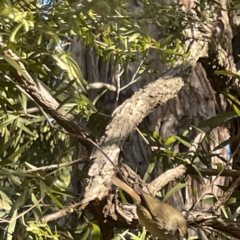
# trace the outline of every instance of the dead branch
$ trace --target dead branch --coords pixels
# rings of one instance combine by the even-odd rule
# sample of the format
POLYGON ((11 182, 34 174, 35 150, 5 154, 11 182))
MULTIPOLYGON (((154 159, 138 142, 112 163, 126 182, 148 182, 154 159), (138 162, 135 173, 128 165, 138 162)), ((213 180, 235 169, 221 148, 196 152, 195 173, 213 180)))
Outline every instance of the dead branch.
POLYGON ((197 224, 199 228, 199 226, 206 227, 204 226, 212 227, 212 228, 228 234, 233 237, 240 239, 240 230, 239 232, 240 227, 240 223, 229 219, 223 218, 223 217, 208 213, 201 212, 195 211, 188 212, 184 211, 183 213, 185 217, 186 217, 189 224, 189 225, 193 225, 197 224))
POLYGON ((240 184, 240 177, 237 179, 236 179, 228 189, 228 190, 224 192, 224 193, 218 200, 215 204, 212 209, 215 212, 216 211, 227 201, 234 191, 240 184))
MULTIPOLYGON (((217 176, 219 174, 219 170, 215 169, 199 168, 198 167, 199 172, 204 176, 217 176)), ((239 170, 229 169, 224 169, 220 176, 238 177, 240 177, 240 172, 239 170)), ((189 166, 187 166, 186 174, 193 175, 197 175, 196 170, 189 166)))

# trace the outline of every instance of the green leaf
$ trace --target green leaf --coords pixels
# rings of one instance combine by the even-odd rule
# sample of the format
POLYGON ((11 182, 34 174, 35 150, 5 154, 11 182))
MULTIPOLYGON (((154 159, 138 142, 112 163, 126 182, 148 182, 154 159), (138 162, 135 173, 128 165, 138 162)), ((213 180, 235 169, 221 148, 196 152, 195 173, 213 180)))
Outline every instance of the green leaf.
POLYGON ((11 34, 9 38, 10 42, 15 42, 15 39, 17 34, 20 30, 22 28, 23 24, 24 23, 20 22, 11 33, 11 34))
POLYGON ((201 201, 203 201, 203 203, 213 206, 216 202, 217 200, 215 196, 212 197, 206 198, 205 198, 201 201))
POLYGON ((40 188, 41 198, 44 198, 45 194, 46 196, 47 191, 47 187, 45 183, 43 182, 45 181, 40 180, 40 188))
POLYGON ((165 196, 163 200, 163 201, 167 201, 167 199, 168 199, 175 193, 181 189, 187 186, 187 183, 182 183, 180 184, 179 184, 169 190, 165 196))
POLYGON ((6 151, 9 147, 11 147, 16 139, 16 135, 13 135, 6 143, 4 138, 1 138, 0 141, 0 154, 3 154, 5 150, 6 151))
MULTIPOLYGON (((139 237, 134 234, 130 232, 128 232, 127 235, 131 236, 131 239, 134 240, 144 240, 141 236, 139 237)), ((124 239, 125 240, 129 238, 125 238, 121 235, 120 234, 121 239, 124 239)))
POLYGON ((37 209, 38 209, 40 214, 38 215, 41 216, 42 214, 42 212, 39 201, 38 200, 36 197, 36 196, 33 192, 31 195, 31 199, 33 203, 34 204, 35 204, 37 209))
POLYGON ((119 189, 119 194, 121 199, 123 203, 127 203, 128 202, 122 190, 123 189, 119 189))
POLYGON ((152 140, 155 141, 156 141, 162 144, 163 142, 163 140, 161 136, 156 132, 153 132, 149 134, 152 140))
POLYGON ((11 218, 10 222, 7 229, 8 229, 7 232, 7 240, 12 240, 14 235, 13 233, 14 233, 17 221, 17 216, 18 212, 17 209, 16 209, 13 214, 11 218))
POLYGON ((2 191, 0 191, 0 197, 1 195, 0 202, 0 209, 4 209, 5 213, 9 213, 11 209, 12 202, 8 196, 2 191))
POLYGON ((31 136, 35 137, 35 134, 29 129, 24 126, 24 123, 19 122, 23 119, 18 119, 20 120, 17 125, 18 125, 19 129, 20 127, 21 129, 22 130, 31 136))
POLYGON ((226 112, 228 113, 218 114, 218 115, 211 118, 203 121, 199 123, 198 127, 202 129, 205 128, 207 132, 209 130, 210 130, 227 122, 231 120, 235 119, 239 117, 235 112, 226 112))
POLYGON ((75 83, 76 82, 74 78, 73 80, 71 80, 64 86, 57 90, 56 89, 56 94, 54 94, 55 99, 58 95, 59 95, 70 89, 71 89, 71 88, 75 83))
POLYGON ((169 137, 164 143, 164 146, 167 146, 175 142, 176 142, 176 137, 174 136, 169 137))
POLYGON ((86 227, 83 235, 80 240, 90 240, 91 238, 91 228, 89 224, 88 223, 87 228, 86 227))
POLYGON ((240 79, 240 76, 237 74, 231 71, 223 70, 217 70, 213 72, 216 74, 225 76, 232 77, 239 79, 240 79))
POLYGON ((190 139, 184 136, 175 136, 176 139, 185 146, 189 148, 192 146, 191 141, 189 140, 190 139))
POLYGON ((25 204, 28 199, 30 195, 29 196, 31 189, 29 188, 25 188, 21 194, 14 203, 12 208, 11 211, 13 211, 17 210, 25 204))
POLYGON ((218 166, 217 167, 218 173, 221 173, 225 168, 223 164, 221 163, 215 163, 214 165, 218 166))
POLYGON ((230 102, 233 107, 234 111, 238 114, 239 117, 240 115, 240 111, 239 106, 240 108, 240 103, 238 99, 236 99, 233 95, 229 94, 226 96, 228 97, 230 102))
POLYGON ((30 142, 29 140, 27 143, 26 143, 22 146, 16 151, 10 155, 6 157, 8 158, 6 159, 8 159, 14 162, 15 160, 16 162, 16 158, 21 154, 22 154, 22 153, 28 146, 30 142))
POLYGON ((100 240, 101 238, 101 232, 100 227, 96 224, 92 222, 90 222, 92 229, 91 234, 92 232, 91 236, 92 234, 92 240, 100 240))
POLYGON ((59 67, 67 72, 70 79, 71 80, 72 80, 76 79, 77 81, 80 85, 83 91, 86 92, 86 82, 83 77, 80 69, 78 65, 74 59, 69 55, 64 53, 63 53, 60 55, 53 54, 52 56, 53 58, 56 62, 59 67))
POLYGON ((134 34, 129 38, 128 42, 132 42, 140 36, 140 33, 136 33, 134 34))
POLYGON ((18 62, 8 56, 2 56, 2 58, 6 61, 20 73, 24 78, 30 82, 32 81, 27 74, 23 70, 18 63, 18 62))
POLYGON ((80 97, 81 101, 84 101, 87 105, 87 106, 93 110, 95 112, 97 112, 97 110, 95 106, 93 104, 87 97, 82 94, 80 94, 79 99, 80 97))
POLYGON ((64 209, 65 208, 63 204, 55 197, 57 196, 55 196, 51 193, 52 192, 48 190, 47 193, 53 201, 53 202, 59 206, 60 208, 64 209))
POLYGON ((152 161, 148 166, 148 167, 144 175, 143 180, 144 182, 148 182, 147 181, 151 175, 151 174, 153 171, 156 165, 156 161, 152 161))
POLYGON ((109 89, 106 89, 104 90, 99 94, 96 96, 92 103, 95 107, 96 104, 99 100, 108 90, 109 89))
POLYGON ((28 100, 25 94, 21 93, 21 104, 25 113, 27 113, 27 100, 28 100))
POLYGON ((222 211, 225 218, 228 218, 228 215, 226 209, 224 205, 220 205, 222 206, 220 207, 222 211))
POLYGON ((233 105, 233 108, 235 112, 236 112, 239 117, 240 115, 240 109, 235 105, 233 105))
POLYGON ((213 149, 212 152, 216 152, 217 150, 225 148, 230 144, 236 140, 236 136, 233 136, 231 137, 225 141, 222 142, 213 149))
POLYGON ((230 205, 235 204, 239 201, 238 200, 236 197, 232 197, 228 198, 228 199, 225 203, 225 205, 230 205))
POLYGON ((171 43, 173 42, 171 41, 177 37, 173 34, 171 34, 165 38, 161 43, 161 46, 162 48, 170 44, 171 43))
POLYGON ((204 179, 201 173, 198 168, 195 164, 192 164, 191 167, 193 167, 195 171, 196 171, 198 175, 193 174, 195 175, 191 175, 191 177, 195 179, 199 184, 202 184, 203 183, 203 179, 204 179))
POLYGON ((0 124, 0 128, 6 127, 8 125, 17 119, 19 116, 15 115, 8 114, 10 115, 7 116, 7 120, 5 122, 4 120, 2 124, 0 124))

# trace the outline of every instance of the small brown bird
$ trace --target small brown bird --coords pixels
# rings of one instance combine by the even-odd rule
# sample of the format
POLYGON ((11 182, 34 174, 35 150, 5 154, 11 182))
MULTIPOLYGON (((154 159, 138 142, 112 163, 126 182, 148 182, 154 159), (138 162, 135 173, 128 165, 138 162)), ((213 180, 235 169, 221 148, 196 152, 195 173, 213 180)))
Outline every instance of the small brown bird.
POLYGON ((181 212, 174 208, 168 204, 163 202, 140 189, 138 190, 139 194, 124 182, 115 176, 114 175, 113 179, 113 184, 117 186, 127 192, 136 202, 137 210, 137 214, 139 219, 139 223, 143 226, 152 234, 160 239, 167 239, 172 240, 184 238, 187 238, 187 224, 185 219, 181 212))

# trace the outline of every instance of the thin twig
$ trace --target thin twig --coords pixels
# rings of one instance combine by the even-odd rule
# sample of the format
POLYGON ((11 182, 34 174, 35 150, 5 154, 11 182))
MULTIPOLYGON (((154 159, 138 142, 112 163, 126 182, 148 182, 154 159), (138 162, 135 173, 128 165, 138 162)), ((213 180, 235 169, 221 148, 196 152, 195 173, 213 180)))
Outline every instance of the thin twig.
POLYGON ((58 169, 58 170, 63 168, 66 167, 67 167, 79 162, 83 162, 89 160, 89 158, 81 158, 74 160, 70 162, 59 164, 53 164, 48 166, 44 166, 32 169, 30 169, 23 172, 26 173, 30 173, 38 171, 41 171, 54 169, 58 169))
POLYGON ((213 180, 212 182, 207 185, 201 195, 197 200, 195 204, 193 204, 193 205, 190 209, 190 210, 194 209, 203 198, 209 190, 210 188, 211 190, 211 188, 217 180, 222 174, 226 167, 231 163, 234 156, 237 152, 236 149, 235 151, 232 155, 231 157, 226 163, 213 180))
POLYGON ((234 191, 240 184, 240 176, 239 178, 232 183, 232 184, 223 194, 218 200, 212 208, 211 210, 216 211, 227 201, 234 191))

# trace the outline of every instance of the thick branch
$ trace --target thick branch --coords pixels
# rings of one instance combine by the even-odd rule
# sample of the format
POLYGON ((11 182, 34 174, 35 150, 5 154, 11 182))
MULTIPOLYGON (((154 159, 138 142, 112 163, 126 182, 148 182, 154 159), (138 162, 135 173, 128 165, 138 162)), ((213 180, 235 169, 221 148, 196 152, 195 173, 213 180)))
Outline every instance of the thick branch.
POLYGON ((113 165, 118 165, 118 157, 121 149, 130 135, 148 114, 153 111, 157 105, 164 105, 171 99, 175 97, 183 86, 183 82, 187 80, 193 69, 196 65, 198 58, 206 54, 206 43, 192 41, 192 50, 187 64, 182 64, 179 62, 176 66, 171 68, 160 78, 156 80, 134 94, 131 98, 127 100, 115 110, 112 120, 106 130, 105 135, 101 140, 100 145, 101 149, 105 152, 112 161, 112 163, 109 162, 98 149, 94 150, 91 158, 95 159, 89 171, 90 179, 84 195, 83 203, 91 201, 97 198, 101 199, 106 195, 107 191, 106 191, 111 182, 111 177, 114 173, 114 169, 113 165))
MULTIPOLYGON (((114 165, 118 166, 118 157, 121 149, 130 135, 148 114, 159 104, 163 105, 170 99, 174 98, 183 85, 182 77, 172 77, 168 79, 161 78, 150 84, 133 95, 133 97, 125 101, 121 106, 117 108, 113 116, 113 120, 108 126, 106 130, 105 136, 101 141, 100 145, 102 149, 112 161, 114 165)), ((114 173, 113 166, 103 155, 98 149, 95 149, 92 154, 91 158, 96 158, 89 172, 91 179, 85 193, 85 197, 84 202, 88 202, 97 198, 102 199, 105 194, 104 186, 109 186, 111 181, 111 177, 114 173)))

